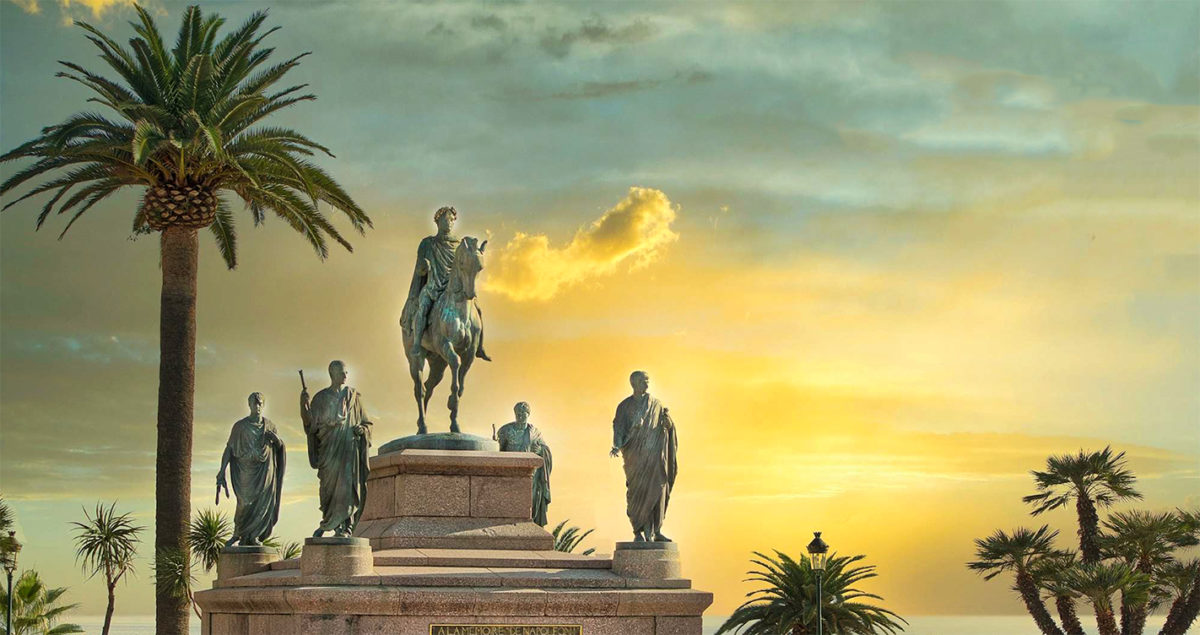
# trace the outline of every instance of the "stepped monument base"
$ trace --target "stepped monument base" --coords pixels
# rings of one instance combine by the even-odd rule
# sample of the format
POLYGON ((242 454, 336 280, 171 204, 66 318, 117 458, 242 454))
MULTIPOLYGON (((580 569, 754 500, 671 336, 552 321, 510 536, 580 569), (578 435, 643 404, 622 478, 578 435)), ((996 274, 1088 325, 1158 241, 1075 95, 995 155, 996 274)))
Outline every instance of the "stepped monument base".
MULTIPOLYGON (((530 519, 533 472, 543 460, 533 453, 474 450, 416 449, 409 447, 371 457, 365 511, 352 539, 308 539, 301 558, 281 561, 249 553, 222 569, 212 589, 195 594, 202 611, 202 635, 267 634, 316 635, 700 635, 702 613, 712 603, 712 594, 692 589, 690 580, 680 577, 677 543, 618 543, 615 557, 582 555, 553 551, 553 537, 530 519)), ((389 449, 408 444, 384 445, 389 449)))

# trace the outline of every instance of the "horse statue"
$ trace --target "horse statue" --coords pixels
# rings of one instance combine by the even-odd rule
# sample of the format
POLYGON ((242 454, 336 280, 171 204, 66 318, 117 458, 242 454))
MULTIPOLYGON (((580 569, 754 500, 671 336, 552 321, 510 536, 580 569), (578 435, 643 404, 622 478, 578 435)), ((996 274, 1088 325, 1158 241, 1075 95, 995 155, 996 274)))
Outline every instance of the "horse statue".
POLYGON ((476 279, 483 267, 482 258, 487 241, 480 243, 475 237, 463 237, 455 251, 449 281, 432 306, 421 340, 419 351, 414 353, 413 330, 406 327, 403 332, 404 347, 413 384, 413 391, 418 409, 418 434, 427 434, 426 412, 433 389, 440 383, 447 368, 451 370, 451 386, 448 402, 450 413, 450 433, 460 433, 457 418, 459 401, 463 393, 465 378, 477 356, 482 344, 482 319, 476 303, 476 279), (422 382, 422 375, 427 362, 429 369, 428 377, 422 382))

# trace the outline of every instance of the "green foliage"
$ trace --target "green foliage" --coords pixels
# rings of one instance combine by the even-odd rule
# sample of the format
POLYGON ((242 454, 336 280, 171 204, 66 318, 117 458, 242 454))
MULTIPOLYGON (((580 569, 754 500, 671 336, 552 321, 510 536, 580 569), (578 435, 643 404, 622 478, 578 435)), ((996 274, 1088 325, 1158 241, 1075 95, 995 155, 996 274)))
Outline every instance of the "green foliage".
MULTIPOLYGON (((35 570, 25 570, 13 584, 13 609, 12 632, 16 635, 56 635, 85 632, 80 626, 69 623, 57 623, 69 612, 76 608, 77 604, 64 605, 59 603, 67 591, 66 587, 48 588, 35 570)), ((0 588, 0 607, 6 607, 8 601, 7 588, 0 588)), ((0 609, 0 617, 4 616, 4 611, 0 609)))
POLYGON ((1143 604, 1149 599, 1152 583, 1148 575, 1138 572, 1125 563, 1104 563, 1095 564, 1078 564, 1065 572, 1067 584, 1077 592, 1089 598, 1096 610, 1112 610, 1112 596, 1120 592, 1131 598, 1131 604, 1143 604))
POLYGON ((6 536, 8 531, 12 529, 12 527, 15 523, 15 515, 12 509, 0 494, 0 536, 6 536))
POLYGON ((968 568, 984 575, 984 580, 990 580, 1004 572, 1018 572, 1029 571, 1031 567, 1041 559, 1057 554, 1053 546, 1054 538, 1058 535, 1058 531, 1051 531, 1048 526, 1044 525, 1035 531, 1021 526, 1009 534, 999 529, 987 538, 975 540, 977 560, 967 563, 968 568))
POLYGON ((298 558, 302 555, 302 543, 295 541, 290 541, 277 548, 280 555, 281 559, 286 560, 298 558))
POLYGON ((134 568, 134 559, 140 539, 139 535, 145 528, 134 523, 129 513, 115 514, 115 502, 106 508, 101 502, 96 504, 94 515, 90 515, 84 510, 86 522, 71 522, 75 527, 76 560, 91 577, 102 573, 110 587, 134 568))
MULTIPOLYGON (((557 551, 570 553, 574 551, 587 536, 594 532, 594 528, 581 533, 581 528, 574 526, 566 527, 569 519, 561 522, 553 529, 552 534, 554 538, 554 549, 557 551)), ((590 555, 595 552, 595 548, 588 548, 581 553, 581 555, 590 555)))
POLYGON ((193 556, 199 563, 206 573, 211 571, 216 565, 224 548, 232 533, 232 524, 227 515, 212 509, 207 509, 198 511, 191 520, 188 527, 188 540, 193 556))
MULTIPOLYGON (((352 249, 318 207, 323 203, 344 214, 359 234, 372 224, 367 215, 324 169, 311 159, 319 154, 333 156, 326 147, 291 129, 263 124, 274 114, 298 103, 316 99, 303 84, 280 89, 276 86, 308 53, 269 65, 274 49, 261 46, 274 29, 263 30, 266 12, 255 12, 239 27, 218 38, 225 20, 215 14, 203 15, 198 6, 187 7, 174 48, 168 49, 151 13, 134 4, 139 20, 131 24, 136 34, 125 46, 86 22, 75 22, 97 48, 109 74, 94 73, 75 63, 63 62, 58 76, 80 83, 92 92, 91 101, 110 112, 80 112, 44 129, 41 135, 0 156, 0 163, 27 158, 31 163, 0 184, 0 194, 7 194, 33 178, 45 179, 4 207, 41 194, 52 194, 36 220, 39 229, 51 213, 71 213, 62 235, 91 207, 126 187, 187 186, 240 198, 258 226, 270 212, 301 233, 323 259, 328 255, 327 237, 352 249)), ((221 208, 210 228, 228 267, 236 267, 236 235, 231 214, 221 198, 221 208)), ((151 232, 144 205, 133 218, 134 233, 151 232)))
POLYGON ((1023 501, 1034 506, 1032 514, 1037 515, 1063 506, 1073 500, 1085 498, 1102 507, 1107 507, 1121 499, 1141 499, 1142 495, 1132 487, 1137 478, 1125 467, 1124 452, 1114 454, 1110 446, 1101 451, 1086 453, 1081 449, 1077 455, 1055 455, 1048 457, 1046 471, 1031 471, 1039 493, 1023 497, 1023 501))
POLYGON ((196 582, 194 571, 194 562, 191 554, 187 550, 167 549, 162 549, 157 552, 152 565, 156 588, 168 595, 182 599, 186 599, 193 607, 199 618, 200 612, 194 601, 193 589, 196 582))
MULTIPOLYGON (((759 567, 748 572, 748 581, 760 583, 764 586, 747 594, 748 600, 738 607, 716 633, 742 633, 746 635, 777 635, 785 633, 816 633, 817 627, 818 603, 815 572, 806 558, 795 560, 777 550, 775 558, 756 552, 752 563, 759 567)), ((906 621, 890 610, 862 600, 883 600, 877 595, 864 592, 854 586, 862 581, 877 576, 874 565, 855 565, 866 556, 838 556, 831 554, 822 577, 822 590, 820 601, 824 632, 832 634, 863 635, 901 632, 906 621)))

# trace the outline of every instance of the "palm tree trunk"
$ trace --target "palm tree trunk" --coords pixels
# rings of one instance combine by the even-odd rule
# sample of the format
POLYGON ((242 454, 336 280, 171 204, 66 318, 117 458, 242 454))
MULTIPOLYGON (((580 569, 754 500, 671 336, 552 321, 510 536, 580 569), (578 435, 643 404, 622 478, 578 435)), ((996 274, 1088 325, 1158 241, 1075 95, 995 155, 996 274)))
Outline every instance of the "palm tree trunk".
POLYGON ((1040 631, 1045 635, 1064 635, 1063 631, 1059 628, 1046 608, 1039 595, 1037 585, 1033 577, 1026 571, 1018 571, 1016 578, 1016 584, 1019 592, 1026 605, 1027 609, 1035 621, 1040 631))
POLYGON ((1086 635, 1078 616, 1073 598, 1066 596, 1060 596, 1056 598, 1056 607, 1065 632, 1069 635, 1086 635))
POLYGON ((1099 519, 1093 500, 1082 494, 1077 497, 1077 511, 1079 527, 1078 532, 1080 543, 1080 549, 1083 564, 1094 564, 1101 562, 1101 554, 1098 543, 1099 529, 1099 519))
MULTIPOLYGON (((158 402, 156 471, 156 522, 155 544, 156 554, 187 551, 187 525, 190 514, 190 490, 195 362, 198 238, 196 229, 169 227, 162 232, 161 243, 162 284, 160 318, 160 362, 158 402)), ((156 590, 156 635, 188 635, 188 599, 179 596, 168 585, 158 584, 156 590)))
POLYGON ((1188 632, 1192 624, 1200 613, 1200 574, 1193 581, 1190 590, 1187 594, 1185 600, 1183 596, 1173 604, 1163 629, 1159 635, 1183 635, 1188 632))
POLYGON ((112 617, 114 613, 115 605, 115 582, 111 581, 107 583, 108 601, 102 631, 102 635, 108 635, 110 630, 112 617))
POLYGON ((1100 635, 1120 635, 1114 615, 1111 608, 1105 608, 1095 607, 1097 625, 1100 635))

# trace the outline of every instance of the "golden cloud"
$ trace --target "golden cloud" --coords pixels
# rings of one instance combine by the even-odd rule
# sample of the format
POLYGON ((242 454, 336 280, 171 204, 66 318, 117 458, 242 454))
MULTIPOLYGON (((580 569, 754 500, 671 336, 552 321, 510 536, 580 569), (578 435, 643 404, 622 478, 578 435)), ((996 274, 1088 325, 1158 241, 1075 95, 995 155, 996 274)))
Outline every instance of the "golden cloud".
MULTIPOLYGON (((64 14, 70 13, 71 5, 76 5, 81 6, 90 10, 94 18, 99 19, 104 13, 113 8, 119 7, 130 6, 134 4, 133 0, 59 0, 64 10, 64 14)), ((36 0, 25 0, 31 1, 36 5, 36 0)))
POLYGON ((34 14, 40 13, 40 8, 38 0, 10 0, 27 13, 34 14))
POLYGON ((549 300, 561 290, 591 278, 613 274, 622 264, 628 263, 631 270, 647 266, 661 256, 666 246, 680 238, 671 228, 678 212, 663 191, 650 188, 631 187, 626 197, 596 220, 579 230, 565 247, 555 248, 545 234, 532 235, 519 232, 503 247, 486 280, 485 289, 506 295, 515 300, 549 300))

